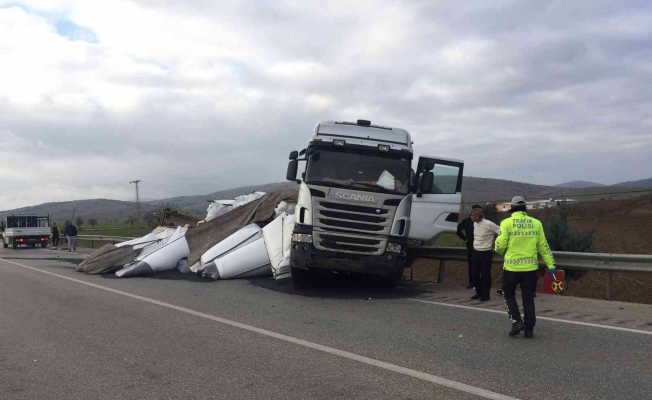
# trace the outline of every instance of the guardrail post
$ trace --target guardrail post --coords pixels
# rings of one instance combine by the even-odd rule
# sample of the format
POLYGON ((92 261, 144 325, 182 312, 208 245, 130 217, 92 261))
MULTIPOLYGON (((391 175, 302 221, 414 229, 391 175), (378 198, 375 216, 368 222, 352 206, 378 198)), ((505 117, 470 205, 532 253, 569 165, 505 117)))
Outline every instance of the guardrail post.
POLYGON ((606 286, 606 299, 608 300, 612 300, 613 294, 613 272, 611 271, 607 271, 606 286))
POLYGON ((445 260, 440 260, 437 283, 443 283, 444 279, 444 274, 446 262, 445 260))

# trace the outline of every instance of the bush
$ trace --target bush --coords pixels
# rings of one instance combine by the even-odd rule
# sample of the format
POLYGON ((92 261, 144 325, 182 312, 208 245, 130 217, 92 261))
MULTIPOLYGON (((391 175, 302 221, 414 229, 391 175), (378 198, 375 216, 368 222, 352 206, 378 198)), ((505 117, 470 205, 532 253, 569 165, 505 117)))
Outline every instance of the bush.
MULTIPOLYGON (((559 214, 549 217, 546 224, 545 231, 546 237, 551 250, 556 251, 581 252, 594 253, 593 245, 596 235, 596 228, 585 231, 581 231, 575 232, 570 230, 568 223, 569 210, 567 206, 562 205, 559 214)), ((567 270, 566 275, 569 279, 576 280, 585 275, 587 271, 575 270, 567 270)))

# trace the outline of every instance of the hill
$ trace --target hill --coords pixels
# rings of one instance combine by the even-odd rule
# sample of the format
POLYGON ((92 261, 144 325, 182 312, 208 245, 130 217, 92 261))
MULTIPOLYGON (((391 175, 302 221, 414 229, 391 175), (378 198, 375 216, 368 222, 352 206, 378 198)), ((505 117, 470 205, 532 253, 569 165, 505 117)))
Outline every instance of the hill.
POLYGON ((652 178, 648 178, 648 179, 639 180, 635 181, 630 181, 619 183, 612 186, 622 187, 643 188, 652 188, 652 178))
MULTIPOLYGON (((511 200, 512 196, 520 195, 532 200, 537 199, 558 198, 563 196, 575 198, 581 201, 607 199, 621 199, 640 195, 640 193, 619 193, 627 192, 629 188, 624 186, 610 186, 579 188, 553 187, 498 179, 469 177, 464 177, 463 186, 463 202, 467 205, 474 203, 501 202, 511 200)), ((51 214, 54 221, 63 221, 70 218, 74 209, 76 209, 75 216, 80 216, 84 219, 94 218, 101 222, 120 220, 135 214, 136 206, 134 202, 121 201, 105 199, 94 199, 65 202, 49 203, 0 212, 0 214, 25 213, 44 215, 51 214)), ((270 192, 277 189, 298 188, 298 184, 291 182, 280 182, 276 183, 249 186, 213 192, 208 194, 175 197, 141 203, 143 213, 157 211, 166 205, 177 210, 181 213, 203 218, 208 206, 208 200, 225 199, 232 199, 237 196, 257 191, 270 192)), ((641 187, 635 187, 630 190, 641 190, 641 187)))
MULTIPOLYGON (((80 217, 86 220, 92 218, 96 219, 100 222, 111 222, 117 219, 121 220, 136 213, 136 202, 131 202, 107 199, 92 199, 90 200, 80 200, 64 202, 56 202, 46 203, 35 206, 24 207, 0 212, 0 215, 13 214, 24 214, 51 215, 51 220, 57 222, 62 222, 71 218, 74 209, 75 211, 75 218, 80 217)), ((142 212, 155 211, 155 206, 143 203, 142 212)))
POLYGON ((216 200, 233 199, 238 196, 251 193, 255 191, 270 192, 275 190, 293 188, 298 188, 298 184, 291 182, 281 182, 268 184, 249 186, 213 192, 205 195, 184 196, 169 198, 147 202, 147 204, 160 209, 162 205, 168 204, 182 213, 199 217, 204 217, 210 200, 216 200))
POLYGON ((573 181, 569 182, 566 182, 561 184, 555 185, 555 187, 576 188, 596 187, 600 187, 607 186, 602 184, 593 182, 581 181, 573 181))

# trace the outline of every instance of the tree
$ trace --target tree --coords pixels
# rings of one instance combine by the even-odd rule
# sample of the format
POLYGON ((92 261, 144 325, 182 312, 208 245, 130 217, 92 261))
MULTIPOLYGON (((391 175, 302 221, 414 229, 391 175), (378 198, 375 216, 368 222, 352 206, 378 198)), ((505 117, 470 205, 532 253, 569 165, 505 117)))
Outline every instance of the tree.
POLYGON ((135 224, 138 220, 139 219, 135 216, 130 216, 125 219, 125 223, 127 223, 131 225, 131 228, 133 228, 134 222, 135 224))
POLYGON ((95 225, 99 224, 98 223, 98 221, 96 219, 92 218, 87 221, 90 225, 91 223, 91 225, 94 230, 95 225))
POLYGON ((155 213, 148 213, 144 215, 143 220, 147 223, 148 227, 150 227, 154 225, 158 222, 158 215, 155 213))
MULTIPOLYGON (((551 250, 556 251, 581 252, 594 253, 593 245, 596 235, 596 230, 595 228, 584 231, 572 231, 568 225, 569 208, 561 202, 559 214, 548 218, 545 229, 545 234, 551 250)), ((586 271, 572 270, 568 270, 566 276, 571 279, 576 280, 585 275, 586 271)))
POLYGON ((80 217, 77 217, 75 223, 80 230, 82 229, 82 225, 84 224, 84 220, 80 217))

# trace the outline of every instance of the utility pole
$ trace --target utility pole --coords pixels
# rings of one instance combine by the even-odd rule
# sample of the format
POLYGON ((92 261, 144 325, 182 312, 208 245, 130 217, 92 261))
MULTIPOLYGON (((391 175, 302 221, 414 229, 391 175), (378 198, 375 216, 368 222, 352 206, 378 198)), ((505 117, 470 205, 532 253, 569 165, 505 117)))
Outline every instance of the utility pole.
POLYGON ((139 183, 143 181, 141 180, 136 180, 128 182, 131 184, 135 184, 136 199, 137 207, 137 217, 139 221, 141 217, 141 205, 139 193, 139 183))

